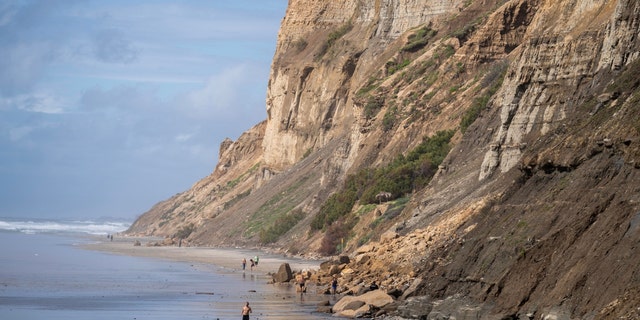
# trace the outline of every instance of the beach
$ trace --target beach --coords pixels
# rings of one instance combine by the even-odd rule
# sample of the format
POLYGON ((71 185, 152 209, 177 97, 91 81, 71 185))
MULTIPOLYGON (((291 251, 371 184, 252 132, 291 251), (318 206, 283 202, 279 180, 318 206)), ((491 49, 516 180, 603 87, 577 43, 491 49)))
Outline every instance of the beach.
POLYGON ((259 257, 259 266, 254 269, 257 276, 263 276, 267 272, 276 272, 282 263, 289 263, 292 270, 300 271, 310 269, 318 269, 321 261, 299 259, 252 249, 234 248, 190 247, 166 246, 147 246, 148 243, 162 242, 162 239, 130 237, 115 237, 113 241, 107 239, 95 241, 82 246, 86 249, 107 252, 124 255, 195 263, 210 264, 230 272, 241 271, 241 262, 243 258, 247 261, 246 271, 250 271, 250 259, 259 257), (134 246, 134 241, 139 241, 141 246, 134 246))
POLYGON ((242 306, 248 300, 253 310, 251 319, 291 320, 296 319, 336 319, 330 315, 316 312, 316 306, 321 301, 332 299, 328 296, 315 294, 315 287, 304 294, 296 293, 293 284, 270 284, 269 273, 274 272, 286 261, 294 270, 315 269, 320 261, 300 260, 254 250, 175 247, 147 247, 143 240, 141 246, 133 246, 134 238, 114 238, 112 243, 107 237, 67 235, 27 234, 16 232, 0 232, 0 240, 5 244, 0 261, 0 319, 137 319, 239 319, 242 306), (242 258, 248 259, 259 255, 259 264, 252 272, 249 265, 243 272, 241 265, 242 258))

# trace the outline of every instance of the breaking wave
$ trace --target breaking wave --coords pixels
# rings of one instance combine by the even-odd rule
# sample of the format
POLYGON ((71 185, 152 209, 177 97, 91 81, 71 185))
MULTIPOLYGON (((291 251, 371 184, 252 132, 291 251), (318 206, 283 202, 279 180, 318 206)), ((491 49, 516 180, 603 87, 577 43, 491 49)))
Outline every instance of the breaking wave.
POLYGON ((0 230, 20 232, 28 234, 43 233, 75 233, 97 235, 103 235, 112 234, 124 231, 130 226, 130 222, 116 221, 98 221, 88 220, 84 221, 76 220, 40 220, 36 219, 22 220, 17 220, 5 218, 0 218, 0 230))

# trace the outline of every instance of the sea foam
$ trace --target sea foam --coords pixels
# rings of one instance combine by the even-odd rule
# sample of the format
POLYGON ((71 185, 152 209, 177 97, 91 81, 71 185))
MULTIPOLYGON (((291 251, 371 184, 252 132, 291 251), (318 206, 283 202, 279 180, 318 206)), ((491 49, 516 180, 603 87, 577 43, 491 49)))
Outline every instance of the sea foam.
POLYGON ((0 230, 20 232, 28 234, 41 233, 74 233, 98 235, 105 235, 112 234, 124 231, 130 226, 129 222, 118 221, 70 220, 54 220, 26 219, 22 220, 5 218, 0 218, 0 230))

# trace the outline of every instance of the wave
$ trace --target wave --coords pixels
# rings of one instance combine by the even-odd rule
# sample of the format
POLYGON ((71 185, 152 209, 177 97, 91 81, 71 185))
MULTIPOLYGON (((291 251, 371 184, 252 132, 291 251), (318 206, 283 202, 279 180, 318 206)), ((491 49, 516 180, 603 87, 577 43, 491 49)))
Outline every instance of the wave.
POLYGON ((23 220, 17 220, 0 218, 0 230, 20 232, 28 234, 43 233, 75 233, 97 235, 105 235, 118 233, 127 230, 131 224, 128 222, 118 221, 68 220, 39 220, 35 219, 23 220))

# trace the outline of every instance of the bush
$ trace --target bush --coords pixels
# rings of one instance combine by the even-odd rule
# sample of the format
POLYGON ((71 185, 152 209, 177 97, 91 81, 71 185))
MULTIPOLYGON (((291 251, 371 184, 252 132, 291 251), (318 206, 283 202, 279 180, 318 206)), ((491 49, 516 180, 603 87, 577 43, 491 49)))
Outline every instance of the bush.
POLYGON ((379 97, 371 95, 367 101, 364 108, 364 114, 366 118, 366 119, 370 119, 377 115, 377 114, 384 104, 384 99, 381 97, 379 97))
POLYGON ((405 157, 401 155, 388 165, 377 169, 362 169, 356 174, 348 176, 343 187, 337 192, 330 196, 321 207, 319 212, 311 223, 311 230, 320 230, 325 229, 337 222, 345 219, 351 212, 355 203, 359 200, 364 205, 377 203, 376 195, 383 190, 392 194, 391 200, 397 199, 417 189, 421 189, 427 185, 435 173, 438 167, 450 150, 449 142, 455 131, 450 130, 437 132, 433 137, 425 137, 420 145, 414 149, 405 157))
POLYGON ((319 249, 319 253, 326 255, 333 255, 339 251, 345 249, 340 246, 344 240, 344 239, 348 237, 350 230, 352 226, 341 222, 336 222, 329 227, 326 232, 323 238, 319 249))
POLYGON ((391 107, 385 114, 382 121, 383 132, 387 132, 391 130, 395 124, 396 120, 396 116, 397 112, 398 112, 397 107, 391 107))
POLYGON ((319 52, 317 56, 319 58, 325 55, 328 51, 336 42, 339 39, 345 35, 351 30, 353 26, 350 20, 343 25, 336 30, 330 33, 325 43, 321 47, 319 52))
POLYGON ((176 238, 181 239, 185 239, 189 237, 191 233, 195 230, 195 226, 193 224, 189 224, 189 225, 184 226, 179 229, 174 236, 176 238))
POLYGON ((408 43, 400 50, 407 52, 415 52, 425 47, 429 40, 433 38, 437 33, 437 31, 433 30, 429 26, 425 26, 421 28, 416 32, 408 37, 408 43))
POLYGON ((347 189, 346 191, 333 193, 321 207, 319 213, 314 218, 311 223, 312 230, 320 230, 331 224, 351 212, 351 210, 357 199, 356 191, 352 189, 351 190, 347 189))
POLYGON ((260 239, 261 243, 266 244, 276 242, 278 238, 290 230, 296 225, 303 219, 305 215, 303 211, 298 209, 277 218, 271 226, 265 228, 260 231, 260 239))

